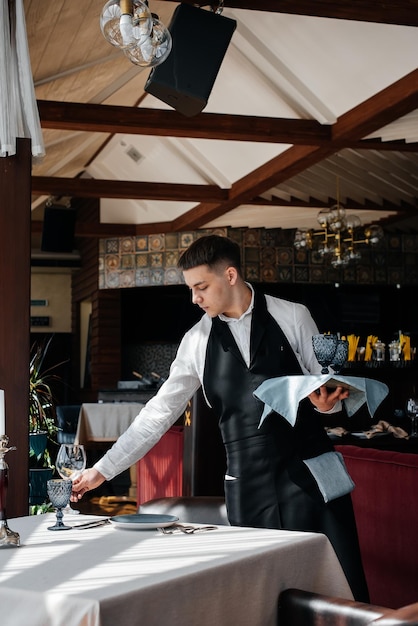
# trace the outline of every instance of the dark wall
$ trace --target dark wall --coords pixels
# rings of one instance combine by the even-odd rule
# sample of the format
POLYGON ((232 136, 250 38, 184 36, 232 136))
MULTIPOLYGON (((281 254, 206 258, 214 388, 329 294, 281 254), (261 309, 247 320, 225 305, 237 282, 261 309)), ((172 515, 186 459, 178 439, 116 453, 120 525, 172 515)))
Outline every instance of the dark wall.
MULTIPOLYGON (((378 335, 381 340, 387 343, 400 331, 411 333, 413 341, 418 335, 418 306, 416 302, 418 288, 411 286, 403 287, 399 289, 395 286, 343 285, 337 287, 333 285, 312 285, 260 283, 255 288, 276 296, 305 304, 310 310, 321 332, 331 331, 346 334, 356 334, 364 338, 369 334, 378 335)), ((122 338, 122 346, 138 342, 179 342, 183 334, 202 316, 199 308, 191 303, 189 288, 182 285, 155 287, 145 287, 121 290, 122 338)))
POLYGON ((186 331, 202 316, 199 308, 192 304, 189 289, 183 285, 173 285, 171 286, 145 287, 121 290, 122 332, 122 344, 125 345, 134 341, 178 342, 186 331))

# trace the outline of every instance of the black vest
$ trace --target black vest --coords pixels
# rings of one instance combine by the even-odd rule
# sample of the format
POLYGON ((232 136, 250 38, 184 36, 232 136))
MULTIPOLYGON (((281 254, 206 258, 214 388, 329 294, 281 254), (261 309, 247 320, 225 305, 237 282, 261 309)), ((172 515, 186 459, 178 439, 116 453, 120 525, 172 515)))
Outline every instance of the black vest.
POLYGON ((320 422, 320 416, 308 399, 301 402, 294 428, 279 414, 272 412, 263 423, 262 427, 258 428, 264 404, 253 396, 253 391, 266 379, 284 375, 301 374, 301 368, 291 347, 282 330, 268 311, 264 295, 256 293, 252 318, 250 353, 250 367, 246 365, 227 324, 217 317, 212 320, 212 328, 208 341, 203 383, 207 397, 218 419, 227 457, 227 474, 235 479, 224 481, 229 517, 232 524, 281 528, 280 501, 287 500, 289 467, 293 476, 290 480, 304 490, 311 489, 317 494, 316 485, 302 460, 333 448, 320 422))

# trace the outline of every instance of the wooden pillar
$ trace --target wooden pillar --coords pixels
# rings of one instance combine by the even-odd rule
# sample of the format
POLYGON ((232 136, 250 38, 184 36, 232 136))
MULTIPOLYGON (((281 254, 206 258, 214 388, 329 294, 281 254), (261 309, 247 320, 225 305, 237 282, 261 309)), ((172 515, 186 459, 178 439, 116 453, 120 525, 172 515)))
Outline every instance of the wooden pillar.
POLYGON ((28 430, 29 386, 30 318, 30 235, 31 209, 31 142, 27 139, 18 139, 17 144, 17 155, 9 157, 0 157, 0 388, 5 389, 6 433, 9 437, 9 444, 17 447, 16 451, 9 452, 5 457, 9 467, 9 486, 7 498, 7 518, 28 515, 28 430))

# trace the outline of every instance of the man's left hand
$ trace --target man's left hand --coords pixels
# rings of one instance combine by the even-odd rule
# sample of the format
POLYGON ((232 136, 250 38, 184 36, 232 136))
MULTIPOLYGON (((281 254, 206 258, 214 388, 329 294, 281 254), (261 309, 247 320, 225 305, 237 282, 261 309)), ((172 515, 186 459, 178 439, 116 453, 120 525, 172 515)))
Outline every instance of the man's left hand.
POLYGON ((332 409, 336 403, 349 397, 349 391, 345 388, 341 386, 337 386, 335 389, 331 389, 323 385, 317 390, 313 392, 308 396, 313 405, 321 412, 326 412, 332 409))

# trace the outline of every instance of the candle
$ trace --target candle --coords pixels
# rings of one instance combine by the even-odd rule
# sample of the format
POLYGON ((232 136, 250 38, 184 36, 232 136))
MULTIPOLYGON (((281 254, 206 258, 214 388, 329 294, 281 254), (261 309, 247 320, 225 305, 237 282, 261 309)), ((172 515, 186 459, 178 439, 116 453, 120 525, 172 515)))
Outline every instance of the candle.
POLYGON ((4 395, 4 390, 0 389, 0 437, 5 434, 5 414, 4 395))

